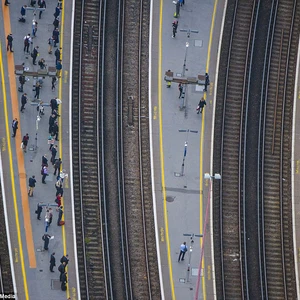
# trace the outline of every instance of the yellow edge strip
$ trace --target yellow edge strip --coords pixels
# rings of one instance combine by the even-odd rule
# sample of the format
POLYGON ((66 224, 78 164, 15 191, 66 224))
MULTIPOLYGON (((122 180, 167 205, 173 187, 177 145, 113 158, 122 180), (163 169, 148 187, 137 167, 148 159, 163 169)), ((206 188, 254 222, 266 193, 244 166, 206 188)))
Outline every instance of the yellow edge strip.
POLYGON ((162 117, 162 89, 161 91, 162 83, 162 32, 163 0, 160 0, 160 11, 159 30, 159 34, 158 57, 158 98, 159 114, 160 146, 160 151, 161 173, 161 178, 163 198, 164 217, 165 227, 165 231, 167 251, 169 271, 170 284, 172 297, 172 300, 176 299, 174 287, 173 275, 172 270, 172 263, 170 251, 170 245, 168 225, 167 207, 166 196, 165 186, 164 169, 164 164, 163 141, 162 117))
POLYGON ((17 236, 19 248, 20 256, 21 267, 23 279, 25 298, 29 299, 27 282, 26 273, 24 262, 23 248, 20 230, 20 225, 18 211, 18 206, 17 202, 15 182, 14 180, 15 176, 14 171, 12 157, 12 153, 10 137, 10 130, 8 116, 7 102, 5 82, 4 71, 2 52, 2 44, 0 41, 0 67, 2 87, 3 99, 4 109, 5 123, 5 127, 7 139, 7 143, 9 156, 9 160, 11 179, 11 184, 12 190, 11 190, 13 198, 16 221, 17 236))
MULTIPOLYGON (((203 111, 202 121, 202 125, 200 141, 200 194, 200 234, 203 234, 203 193, 201 193, 201 191, 203 192, 203 147, 204 143, 205 123, 205 108, 203 111)), ((213 12, 212 17, 210 32, 208 47, 207 57, 206 68, 206 72, 209 73, 209 68, 211 52, 212 43, 213 37, 213 33, 215 22, 216 11, 218 2, 218 0, 215 0, 213 12)), ((203 274, 202 279, 202 281, 203 299, 206 300, 206 293, 205 274, 203 274)), ((203 271, 204 269, 205 271, 205 262, 203 258, 201 267, 203 271)), ((203 242, 203 238, 200 238, 200 249, 202 246, 203 242)), ((208 93, 204 93, 204 98, 206 101, 206 94, 208 93)))
MULTIPOLYGON (((62 103, 59 107, 59 113, 61 117, 59 117, 59 156, 62 160, 63 162, 62 150, 62 103)), ((64 35, 64 16, 65 18, 64 10, 65 12, 64 5, 64 0, 62 3, 62 7, 61 14, 62 16, 61 21, 60 36, 60 40, 59 47, 63 47, 64 35)), ((66 234, 65 227, 66 226, 62 226, 62 233, 63 247, 64 255, 67 254, 66 234)), ((62 79, 64 74, 62 69, 61 74, 61 75, 59 79, 59 83, 58 96, 59 99, 62 99, 62 79)), ((67 281, 67 285, 66 298, 68 299, 70 296, 69 285, 67 281)), ((62 63, 63 65, 63 49, 62 49, 61 53, 61 57, 62 63)), ((62 197, 62 205, 65 210, 64 200, 64 197, 62 197)), ((64 216, 63 214, 62 220, 64 220, 64 216)), ((65 177, 64 181, 68 180, 65 177)), ((65 181, 64 184, 66 184, 65 181)))

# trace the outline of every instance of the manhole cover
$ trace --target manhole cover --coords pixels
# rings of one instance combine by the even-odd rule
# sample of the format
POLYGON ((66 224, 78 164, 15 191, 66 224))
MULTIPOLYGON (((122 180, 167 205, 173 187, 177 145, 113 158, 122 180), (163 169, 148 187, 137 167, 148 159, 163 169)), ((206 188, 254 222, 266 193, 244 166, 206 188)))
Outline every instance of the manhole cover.
POLYGON ((61 286, 61 284, 59 280, 57 279, 52 279, 51 282, 51 289, 54 290, 60 290, 61 286))
POLYGON ((175 197, 171 196, 167 196, 166 199, 167 202, 173 202, 175 199, 175 197))

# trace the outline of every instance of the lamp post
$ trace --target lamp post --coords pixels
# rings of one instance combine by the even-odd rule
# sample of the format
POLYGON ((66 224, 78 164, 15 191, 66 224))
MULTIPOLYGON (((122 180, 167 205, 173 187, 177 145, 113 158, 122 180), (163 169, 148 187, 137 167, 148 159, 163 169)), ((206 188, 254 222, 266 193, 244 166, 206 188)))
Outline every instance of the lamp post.
POLYGON ((204 176, 205 179, 209 179, 210 181, 210 187, 208 195, 208 201, 206 209, 204 224, 204 230, 202 243, 200 259, 198 273, 196 289, 195 297, 194 300, 198 300, 201 273, 203 256, 204 254, 204 247, 206 234, 206 230, 208 219, 208 215, 210 204, 212 189, 212 179, 221 180, 221 175, 218 173, 213 174, 215 175, 208 174, 210 173, 205 173, 204 176))
POLYGON ((181 171, 180 173, 176 172, 174 172, 174 176, 179 177, 185 176, 184 175, 185 160, 186 158, 187 152, 188 140, 188 136, 189 132, 194 133, 198 133, 198 131, 188 129, 186 130, 179 130, 179 132, 186 132, 187 134, 186 140, 184 146, 183 161, 182 159, 181 171))

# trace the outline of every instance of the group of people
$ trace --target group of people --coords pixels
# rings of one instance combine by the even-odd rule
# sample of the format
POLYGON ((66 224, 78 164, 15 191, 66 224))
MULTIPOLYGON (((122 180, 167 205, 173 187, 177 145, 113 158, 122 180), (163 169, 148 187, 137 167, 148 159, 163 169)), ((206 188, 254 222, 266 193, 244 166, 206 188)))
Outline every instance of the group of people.
MULTIPOLYGON (((60 272, 60 276, 61 288, 64 292, 66 289, 67 277, 67 273, 66 268, 69 262, 69 258, 67 253, 66 255, 62 256, 61 260, 60 258, 60 263, 61 263, 58 268, 58 271, 60 272)), ((54 251, 51 255, 50 260, 50 272, 54 272, 53 269, 56 265, 55 253, 54 251)))

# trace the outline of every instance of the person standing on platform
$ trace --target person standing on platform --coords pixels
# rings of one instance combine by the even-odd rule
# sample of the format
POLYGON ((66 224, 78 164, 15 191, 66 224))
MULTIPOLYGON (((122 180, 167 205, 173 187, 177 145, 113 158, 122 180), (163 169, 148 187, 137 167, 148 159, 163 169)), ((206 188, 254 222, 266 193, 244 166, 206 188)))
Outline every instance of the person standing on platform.
POLYGON ((12 122, 12 127, 13 133, 12 137, 15 137, 16 135, 16 134, 18 127, 18 121, 16 117, 12 122))
POLYGON ((21 110, 22 114, 25 108, 25 106, 27 102, 28 98, 27 99, 27 95, 25 92, 21 97, 21 107, 20 112, 21 110))
POLYGON ((26 79, 24 75, 20 75, 19 78, 20 87, 18 89, 19 92, 23 92, 23 87, 26 81, 26 79))
POLYGON ((30 33, 28 34, 24 37, 24 52, 30 53, 29 52, 29 47, 31 43, 31 38, 30 33))
POLYGON ((52 128, 52 132, 55 137, 55 140, 58 141, 60 140, 58 140, 58 136, 59 130, 58 123, 56 120, 52 128))
POLYGON ((53 129, 56 118, 54 114, 52 114, 49 118, 49 123, 48 121, 49 127, 49 133, 53 136, 55 135, 51 133, 53 133, 53 129))
POLYGON ((53 269, 54 266, 56 266, 55 252, 53 252, 50 257, 50 272, 54 272, 53 269))
POLYGON ((7 51, 11 50, 10 51, 10 52, 14 52, 12 49, 12 47, 13 37, 11 32, 8 36, 7 34, 7 51))
POLYGON ((36 182, 35 175, 31 175, 33 176, 29 178, 29 189, 28 193, 29 197, 33 197, 33 193, 35 186, 36 182))
POLYGON ((49 227, 51 225, 53 217, 53 212, 52 208, 49 208, 49 227))
POLYGON ((59 22, 60 24, 59 19, 58 17, 54 19, 53 23, 54 29, 57 28, 59 28, 59 22))
POLYGON ((53 76, 52 79, 52 87, 51 88, 53 92, 55 89, 57 79, 56 76, 53 76))
POLYGON ((175 38, 176 36, 178 25, 178 20, 174 20, 172 23, 172 38, 175 38))
POLYGON ((203 91, 207 92, 207 86, 210 85, 210 81, 208 73, 205 73, 205 87, 203 91))
POLYGON ((60 260, 61 263, 65 263, 66 267, 67 266, 69 261, 68 254, 64 255, 66 256, 62 256, 62 258, 60 260))
POLYGON ((48 138, 48 145, 50 145, 49 148, 50 152, 53 146, 54 146, 55 140, 54 136, 53 136, 50 134, 48 138))
POLYGON ((52 50, 54 46, 54 40, 53 36, 49 38, 48 41, 48 45, 49 45, 48 49, 48 53, 51 54, 52 54, 52 50))
POLYGON ((65 272, 66 264, 64 263, 60 263, 62 264, 58 267, 58 271, 60 272, 60 281, 62 281, 62 276, 65 272))
POLYGON ((58 3, 56 9, 55 7, 54 17, 57 18, 59 17, 60 13, 60 6, 58 3))
POLYGON ((60 171, 60 170, 62 162, 61 158, 59 158, 55 161, 54 168, 54 175, 56 175, 57 170, 59 175, 60 171))
POLYGON ((197 114, 199 114, 199 112, 202 113, 203 109, 206 104, 206 102, 203 97, 202 97, 199 102, 198 105, 197 110, 197 114))
POLYGON ((56 197, 55 202, 56 202, 58 207, 62 206, 61 205, 61 194, 59 193, 56 197))
POLYGON ((42 179, 42 183, 45 184, 46 184, 45 180, 48 175, 49 175, 48 172, 48 168, 45 166, 44 166, 41 171, 42 179))
MULTIPOLYGON (((40 8, 45 8, 46 10, 46 2, 43 0, 38 0, 39 9, 40 8)), ((40 10, 39 13, 39 19, 41 19, 42 13, 44 11, 40 10)))
POLYGON ((62 221, 61 221, 63 214, 63 206, 60 206, 58 210, 58 215, 57 226, 61 226, 62 225, 62 221))
POLYGON ((59 60, 56 65, 56 75, 59 79, 61 77, 62 65, 61 60, 59 60))
POLYGON ((42 156, 42 167, 47 166, 48 166, 48 162, 47 155, 46 154, 42 156))
POLYGON ((52 98, 50 101, 50 106, 52 110, 52 115, 53 113, 53 111, 58 109, 58 107, 57 98, 52 98))
POLYGON ((25 153, 26 153, 28 143, 29 139, 29 136, 27 132, 25 136, 23 136, 22 143, 23 144, 22 147, 25 153))
POLYGON ((48 250, 49 243, 51 236, 49 234, 45 233, 42 238, 42 239, 44 242, 44 250, 48 250))
POLYGON ((57 47, 57 45, 59 42, 59 29, 57 28, 56 27, 53 31, 52 35, 54 39, 54 47, 57 47))
POLYGON ((178 85, 179 93, 179 100, 181 96, 183 91, 183 86, 180 82, 178 85))
POLYGON ((53 148, 52 146, 51 153, 52 153, 51 160, 52 165, 56 164, 55 163, 55 159, 57 152, 57 146, 56 144, 53 148))
POLYGON ((39 54, 38 50, 39 48, 39 46, 38 46, 34 47, 34 48, 31 55, 32 55, 33 61, 33 65, 36 65, 36 59, 39 54))
POLYGON ((185 253, 187 252, 187 248, 186 243, 185 241, 182 245, 181 243, 180 249, 180 253, 178 258, 178 262, 179 262, 181 258, 181 261, 185 260, 184 259, 185 253))
POLYGON ((39 99, 40 95, 40 92, 41 86, 39 82, 36 82, 35 90, 35 94, 34 98, 39 99))
POLYGON ((26 11, 27 5, 23 5, 21 8, 20 12, 21 14, 21 18, 19 18, 19 22, 21 22, 25 23, 26 19, 26 11))
POLYGON ((55 65, 57 65, 57 63, 60 59, 61 55, 61 49, 63 48, 59 47, 61 48, 57 48, 55 51, 55 53, 54 53, 56 58, 55 65))
POLYGON ((61 285, 61 289, 62 291, 66 291, 67 287, 66 288, 67 278, 67 272, 64 272, 63 276, 62 274, 61 285))
POLYGON ((37 219, 40 220, 41 220, 41 214, 43 209, 42 202, 39 202, 37 205, 37 210, 36 211, 37 215, 37 219))
POLYGON ((32 36, 35 37, 36 37, 36 34, 38 26, 38 22, 35 20, 33 20, 32 25, 32 36))

